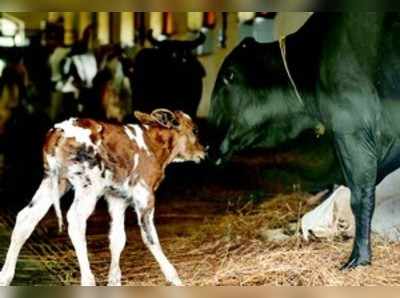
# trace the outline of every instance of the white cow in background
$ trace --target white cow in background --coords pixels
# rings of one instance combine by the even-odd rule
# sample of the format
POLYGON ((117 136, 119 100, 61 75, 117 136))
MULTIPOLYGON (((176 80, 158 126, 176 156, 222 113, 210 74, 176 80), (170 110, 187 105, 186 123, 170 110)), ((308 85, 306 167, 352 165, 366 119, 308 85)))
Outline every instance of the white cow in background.
MULTIPOLYGON (((303 236, 307 241, 311 234, 319 238, 331 238, 338 235, 354 236, 355 230, 354 218, 351 211, 350 200, 351 192, 347 187, 341 186, 334 191, 332 195, 321 204, 302 218, 302 228, 303 236)), ((375 211, 372 223, 372 231, 385 238, 392 241, 400 241, 400 170, 397 170, 383 180, 376 188, 376 204, 375 211)))
POLYGON ((77 54, 70 54, 71 50, 70 48, 58 47, 49 58, 49 62, 52 73, 52 82, 56 85, 56 90, 65 93, 74 93, 76 98, 79 97, 79 90, 78 85, 74 80, 79 79, 79 87, 88 89, 92 87, 93 80, 97 73, 98 69, 96 58, 92 52, 88 52, 77 54))

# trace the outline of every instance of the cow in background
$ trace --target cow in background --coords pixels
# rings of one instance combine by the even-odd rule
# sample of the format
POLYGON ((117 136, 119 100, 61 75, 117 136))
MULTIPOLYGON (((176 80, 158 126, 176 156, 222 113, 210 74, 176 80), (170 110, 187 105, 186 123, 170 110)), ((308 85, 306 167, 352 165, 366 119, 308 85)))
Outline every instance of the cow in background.
POLYGON ((201 33, 199 37, 191 41, 164 40, 160 42, 154 38, 151 29, 148 34, 148 38, 153 47, 141 50, 137 55, 134 62, 134 70, 132 82, 132 89, 133 105, 134 109, 150 112, 154 109, 159 107, 163 107, 174 110, 181 110, 194 117, 196 113, 201 97, 203 84, 202 79, 205 75, 205 71, 202 65, 194 55, 193 51, 205 41, 205 36, 201 33))
POLYGON ((131 86, 127 71, 130 68, 127 66, 131 61, 125 54, 123 50, 118 46, 113 45, 105 47, 99 49, 97 57, 99 62, 99 71, 93 80, 93 94, 91 110, 91 117, 116 122, 121 122, 132 114, 131 91, 131 86))
POLYGON ((55 89, 63 94, 61 113, 58 118, 65 118, 74 115, 89 115, 90 111, 86 107, 91 104, 88 102, 92 96, 91 91, 93 84, 93 80, 98 71, 98 64, 95 54, 90 48, 90 43, 93 39, 94 29, 94 25, 90 25, 85 30, 82 39, 78 41, 71 47, 70 51, 65 51, 65 57, 61 59, 61 63, 58 59, 54 58, 55 62, 61 64, 58 66, 52 66, 53 69, 61 68, 61 78, 56 84, 55 89))
POLYGON ((10 61, 4 70, 0 79, 0 154, 1 158, 0 173, 0 189, 2 197, 13 197, 19 199, 8 201, 2 201, 2 206, 7 205, 17 208, 26 198, 31 196, 34 190, 33 186, 40 180, 41 166, 42 162, 39 153, 41 149, 43 139, 49 125, 47 117, 32 104, 32 100, 34 91, 28 89, 29 81, 27 70, 20 57, 16 60, 10 61), (32 169, 30 172, 25 169, 32 169))

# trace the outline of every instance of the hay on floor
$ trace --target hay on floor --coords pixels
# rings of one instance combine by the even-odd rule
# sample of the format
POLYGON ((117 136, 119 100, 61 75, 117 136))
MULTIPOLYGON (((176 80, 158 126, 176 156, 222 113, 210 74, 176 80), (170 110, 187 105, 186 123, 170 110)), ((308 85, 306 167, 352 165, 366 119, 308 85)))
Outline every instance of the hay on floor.
MULTIPOLYGON (((214 218, 205 218, 203 223, 190 226, 174 226, 162 242, 165 252, 177 269, 185 285, 292 285, 313 286, 322 285, 400 285, 400 245, 374 239, 374 266, 343 273, 337 269, 345 261, 351 250, 352 240, 335 239, 334 241, 323 241, 305 242, 289 227, 297 224, 302 215, 311 208, 306 202, 310 195, 302 194, 280 196, 258 206, 249 204, 239 209, 214 218), (267 242, 260 237, 260 230, 268 228, 284 228, 291 237, 285 242, 267 242)), ((123 268, 126 284, 135 285, 159 285, 165 282, 156 264, 145 250, 140 252, 141 267, 135 267, 135 259, 130 263, 129 258, 136 253, 133 246, 124 255, 123 268)))
MULTIPOLYGON (((298 234, 298 224, 300 217, 312 207, 307 204, 308 194, 280 195, 261 204, 228 205, 227 210, 201 217, 198 209, 190 207, 190 203, 176 203, 173 209, 173 220, 169 219, 167 213, 158 214, 157 227, 165 254, 176 267, 181 278, 185 285, 295 285, 309 286, 374 285, 400 285, 400 244, 387 242, 374 237, 374 251, 373 266, 342 273, 338 269, 351 252, 352 239, 337 239, 330 241, 315 240, 310 242, 304 242, 298 234), (290 236, 287 240, 278 242, 265 240, 261 235, 260 230, 282 228, 290 236), (181 213, 183 218, 176 218, 181 213)), ((141 241, 138 227, 131 225, 128 229, 128 242, 121 259, 123 285, 166 285, 165 280, 156 262, 141 241)), ((30 245, 36 253, 41 254, 40 259, 63 284, 79 284, 79 272, 74 252, 66 235, 46 237, 36 237, 30 245)), ((108 249, 107 228, 100 234, 89 234, 88 242, 92 267, 99 284, 106 284, 110 257, 108 249)), ((206 201, 194 203, 206 207, 206 201)))

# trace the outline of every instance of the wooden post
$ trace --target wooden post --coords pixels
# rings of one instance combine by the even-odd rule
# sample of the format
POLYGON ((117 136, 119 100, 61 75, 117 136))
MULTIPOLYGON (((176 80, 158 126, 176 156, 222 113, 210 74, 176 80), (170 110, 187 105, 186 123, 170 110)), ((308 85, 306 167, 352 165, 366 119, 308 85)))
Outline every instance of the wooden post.
POLYGON ((161 36, 163 24, 162 19, 162 12, 150 12, 150 29, 154 30, 153 31, 153 35, 156 39, 160 34, 161 36))
POLYGON ((47 21, 50 23, 55 23, 57 21, 61 14, 60 12, 48 12, 47 21))
POLYGON ((187 12, 175 12, 173 13, 174 27, 174 33, 178 34, 178 36, 185 36, 188 30, 188 21, 187 12))
POLYGON ((97 34, 100 46, 101 45, 105 45, 110 43, 110 21, 109 12, 97 12, 97 34))
POLYGON ((172 12, 163 12, 162 15, 162 34, 166 36, 170 36, 174 34, 175 32, 174 16, 172 12))
POLYGON ((121 12, 120 33, 120 40, 122 47, 126 46, 131 47, 134 45, 134 13, 132 12, 121 12))
POLYGON ((188 19, 187 24, 189 31, 198 31, 202 28, 203 22, 203 12, 188 12, 187 17, 188 19))
POLYGON ((64 19, 64 44, 68 46, 73 44, 74 40, 74 12, 65 12, 63 13, 64 19))
POLYGON ((137 33, 136 32, 135 40, 139 45, 143 47, 145 43, 146 37, 146 13, 144 12, 136 12, 135 15, 134 19, 135 23, 135 29, 137 33))
POLYGON ((84 30, 90 25, 92 21, 91 16, 91 12, 79 12, 79 38, 82 38, 83 36, 84 30))

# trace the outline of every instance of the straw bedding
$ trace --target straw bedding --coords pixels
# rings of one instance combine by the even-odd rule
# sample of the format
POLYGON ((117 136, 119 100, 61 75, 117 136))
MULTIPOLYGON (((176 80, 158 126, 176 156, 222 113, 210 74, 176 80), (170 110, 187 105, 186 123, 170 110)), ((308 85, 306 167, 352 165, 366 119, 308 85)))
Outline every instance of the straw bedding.
MULTIPOLYGON (((169 211, 164 210, 156 219, 162 245, 167 256, 176 267, 185 285, 299 285, 303 286, 374 285, 400 285, 400 244, 386 242, 374 236, 374 253, 373 266, 342 273, 337 269, 346 259, 351 251, 352 239, 335 239, 331 241, 315 240, 307 243, 298 236, 298 221, 305 212, 311 208, 307 203, 309 195, 305 194, 280 195, 261 204, 230 204, 221 210, 206 213, 187 202, 180 205, 178 201, 169 211), (281 227, 289 237, 286 241, 266 241, 262 231, 281 227)), ((66 235, 57 236, 52 234, 52 227, 29 243, 32 258, 39 257, 47 269, 59 279, 61 284, 79 284, 79 271, 73 250, 66 235)), ((155 261, 141 241, 137 225, 129 225, 128 230, 128 243, 122 257, 121 266, 125 285, 165 285, 166 283, 155 261)), ((88 241, 91 263, 99 284, 106 284, 109 260, 107 228, 93 231, 93 227, 98 227, 97 220, 106 221, 106 217, 102 215, 90 222, 88 241)), ((57 223, 51 223, 55 228, 57 223)))

